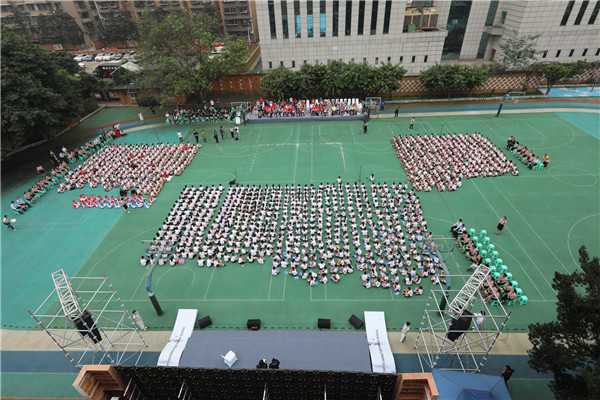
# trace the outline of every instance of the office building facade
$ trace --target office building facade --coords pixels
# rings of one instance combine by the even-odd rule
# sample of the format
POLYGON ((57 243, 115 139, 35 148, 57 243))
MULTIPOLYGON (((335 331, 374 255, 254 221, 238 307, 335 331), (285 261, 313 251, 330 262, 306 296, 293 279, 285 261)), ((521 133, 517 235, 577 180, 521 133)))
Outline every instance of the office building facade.
POLYGON ((437 63, 457 61, 501 61, 503 56, 500 45, 509 38, 518 35, 541 34, 536 43, 540 61, 553 62, 569 62, 584 59, 591 61, 600 61, 600 1, 576 0, 536 1, 484 0, 418 1, 376 0, 267 0, 258 2, 256 8, 261 47, 263 69, 281 66, 297 69, 304 63, 323 64, 335 60, 358 63, 365 62, 371 65, 400 64, 406 68, 408 75, 414 75, 437 63))

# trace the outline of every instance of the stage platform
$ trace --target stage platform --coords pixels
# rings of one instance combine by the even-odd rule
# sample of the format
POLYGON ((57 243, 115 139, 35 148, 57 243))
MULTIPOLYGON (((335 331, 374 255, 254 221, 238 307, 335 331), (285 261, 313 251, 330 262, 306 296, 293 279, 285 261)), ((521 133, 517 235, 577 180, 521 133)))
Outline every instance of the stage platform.
POLYGON ((312 116, 308 115, 300 117, 273 117, 271 118, 267 117, 259 118, 255 115, 251 115, 248 122, 252 124, 269 123, 286 123, 309 122, 321 122, 344 121, 362 120, 365 118, 364 114, 359 114, 351 116, 312 116))
POLYGON ((265 358, 269 363, 274 356, 281 361, 280 369, 315 370, 363 372, 372 373, 368 344, 364 332, 344 332, 314 331, 306 332, 284 331, 196 331, 188 340, 187 344, 178 367, 227 368, 221 356, 232 350, 239 360, 231 367, 235 369, 254 369, 260 359, 265 358))

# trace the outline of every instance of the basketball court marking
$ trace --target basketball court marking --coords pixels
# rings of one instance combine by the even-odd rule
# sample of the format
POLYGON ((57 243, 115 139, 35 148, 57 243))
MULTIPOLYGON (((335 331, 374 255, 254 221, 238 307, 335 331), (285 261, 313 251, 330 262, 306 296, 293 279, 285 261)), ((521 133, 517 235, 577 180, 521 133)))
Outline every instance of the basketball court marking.
MULTIPOLYGON (((558 262, 567 273, 571 273, 564 265, 560 260, 554 253, 543 239, 539 236, 537 232, 522 215, 510 200, 506 196, 502 190, 492 181, 492 183, 498 190, 511 206, 523 220, 527 225, 531 229, 535 235, 558 262)), ((537 264, 536 267, 537 269, 537 264)))
POLYGON ((573 255, 570 245, 570 238, 573 228, 582 221, 591 217, 600 215, 600 213, 594 213, 596 214, 591 214, 582 218, 573 224, 571 228, 569 230, 567 237, 567 245, 569 253, 576 267, 579 267, 580 265, 573 255))
MULTIPOLYGON (((551 171, 555 168, 557 167, 561 167, 561 165, 557 165, 550 167, 548 170, 549 177, 553 178, 557 181, 564 184, 577 187, 583 187, 594 186, 598 183, 598 179, 596 177, 597 175, 592 174, 572 175, 575 176, 590 176, 594 178, 594 183, 590 184, 583 185, 575 184, 557 178, 558 175, 553 175, 551 171)), ((582 169, 577 167, 567 166, 563 166, 566 167, 580 170, 585 172, 586 171, 582 169)))
MULTIPOLYGON (((529 254, 523 247, 512 232, 509 231, 511 235, 515 241, 531 261, 536 268, 540 275, 545 277, 541 272, 539 268, 533 259, 529 255, 529 254)), ((487 198, 473 181, 474 186, 478 191, 492 210, 492 211, 499 220, 500 216, 491 204, 487 198)), ((536 289, 543 299, 546 299, 533 280, 529 280, 536 289)), ((550 287, 554 290, 551 286, 551 284, 546 280, 550 287)))
MULTIPOLYGON (((196 275, 192 268, 188 267, 190 266, 185 266, 181 267, 181 266, 177 268, 177 271, 184 269, 191 271, 193 275, 193 278, 190 284, 190 286, 193 285, 194 281, 195 281, 196 275)), ((161 279, 171 272, 176 271, 174 268, 170 268, 172 269, 169 269, 160 276, 156 282, 156 286, 158 286, 161 279)), ((134 293, 135 295, 135 290, 134 293)))
POLYGON ((214 273, 217 268, 218 267, 213 267, 209 281, 209 282, 205 291, 205 294, 203 298, 203 301, 206 301, 208 293, 209 290, 213 279, 214 273))

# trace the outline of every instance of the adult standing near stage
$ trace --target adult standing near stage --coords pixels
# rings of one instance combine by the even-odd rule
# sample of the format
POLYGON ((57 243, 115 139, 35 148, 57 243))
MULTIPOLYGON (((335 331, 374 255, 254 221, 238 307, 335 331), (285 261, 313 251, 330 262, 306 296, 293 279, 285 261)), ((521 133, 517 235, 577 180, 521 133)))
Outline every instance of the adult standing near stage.
POLYGON ((213 131, 213 136, 216 142, 216 144, 219 144, 219 139, 218 134, 216 129, 214 130, 213 131))
POLYGON ((221 140, 224 140, 224 129, 222 125, 221 125, 219 129, 220 132, 221 140))
POLYGON ((399 106, 396 106, 395 109, 394 117, 397 118, 399 114, 399 106))
POLYGON ((180 130, 178 130, 177 133, 178 139, 179 137, 179 142, 180 144, 183 143, 183 136, 180 130))
POLYGON ((269 369, 279 369, 280 367, 280 361, 277 359, 275 358, 274 357, 269 365, 269 369))
POLYGON ((234 128, 232 125, 230 128, 230 132, 232 141, 235 140, 235 135, 234 128))
POLYGON ((144 122, 144 118, 142 112, 139 112, 138 115, 140 122, 142 123, 144 122))
POLYGON ((201 129, 201 135, 203 139, 203 142, 206 142, 207 140, 207 138, 206 133, 204 129, 201 129))
POLYGON ((194 129, 193 133, 196 143, 197 146, 199 143, 199 134, 196 129, 195 131, 194 129))
POLYGON ((239 140, 240 139, 239 126, 235 126, 235 140, 239 140))
POLYGON ((368 117, 365 117, 363 124, 363 130, 364 134, 367 134, 368 126, 368 117))
POLYGON ((413 131, 414 126, 415 122, 415 118, 413 117, 412 117, 410 122, 409 129, 411 131, 413 131))
POLYGON ((150 110, 151 110, 153 116, 156 116, 157 115, 155 109, 155 107, 154 106, 150 106, 150 110))
POLYGON ((506 365, 502 374, 501 375, 502 378, 504 379, 506 386, 508 381, 511 377, 514 372, 516 372, 509 366, 511 365, 506 365))
POLYGON ((507 223, 507 219, 505 215, 504 217, 501 218, 497 226, 497 235, 501 235, 501 233, 507 223))
POLYGON ((136 311, 138 310, 133 310, 133 319, 140 328, 142 330, 147 330, 147 328, 144 324, 142 318, 138 312, 136 311))
POLYGON ((400 341, 403 342, 405 342, 407 335, 408 331, 409 333, 411 323, 407 321, 404 325, 401 332, 401 337, 400 341))
POLYGON ((12 230, 14 231, 16 230, 11 224, 12 221, 9 219, 8 215, 5 215, 3 219, 3 223, 7 228, 12 230))

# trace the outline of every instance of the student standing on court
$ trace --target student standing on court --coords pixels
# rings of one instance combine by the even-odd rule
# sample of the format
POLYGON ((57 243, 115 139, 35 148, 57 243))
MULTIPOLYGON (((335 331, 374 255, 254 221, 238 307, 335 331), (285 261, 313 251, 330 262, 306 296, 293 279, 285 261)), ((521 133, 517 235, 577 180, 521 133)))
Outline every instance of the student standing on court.
POLYGON ((194 129, 193 133, 196 143, 197 146, 199 143, 199 134, 196 129, 195 131, 194 129))
POLYGON ((11 225, 11 221, 7 215, 5 215, 3 219, 3 223, 8 229, 12 229, 13 231, 17 230, 11 225))
POLYGON ((144 118, 142 112, 139 112, 138 115, 140 122, 144 123, 142 122, 144 122, 144 118))
POLYGON ((179 137, 179 142, 180 144, 183 143, 183 138, 182 134, 180 130, 178 130, 177 133, 178 139, 179 137))
POLYGON ((203 139, 203 142, 206 142, 207 140, 206 133, 204 129, 201 129, 201 135, 203 139))
POLYGON ((505 226, 507 222, 507 220, 506 216, 505 216, 501 218, 497 226, 497 235, 501 235, 501 233, 505 226))
POLYGON ((217 144, 219 144, 219 139, 218 134, 216 129, 214 130, 213 131, 213 136, 217 144))
POLYGON ((395 109, 394 117, 397 118, 399 113, 399 106, 396 106, 395 109))
POLYGON ((147 328, 144 324, 142 318, 138 312, 136 311, 138 310, 133 310, 133 319, 140 328, 142 330, 147 330, 147 328))
POLYGON ((407 335, 408 331, 409 333, 411 323, 407 321, 404 325, 402 329, 401 336, 400 342, 405 342, 407 335))
POLYGON ((549 156, 547 154, 544 154, 543 158, 542 156, 542 160, 544 168, 546 168, 550 160, 549 156))
POLYGON ((368 124, 368 120, 366 117, 363 123, 363 128, 364 134, 367 134, 368 124))
POLYGON ((219 131, 220 130, 221 141, 222 140, 224 140, 224 129, 222 125, 221 124, 219 131))
POLYGON ((411 131, 413 131, 414 126, 415 122, 415 118, 413 117, 412 117, 410 122, 409 129, 411 131))
POLYGON ((235 129, 235 140, 239 140, 240 139, 239 126, 236 126, 235 129))

